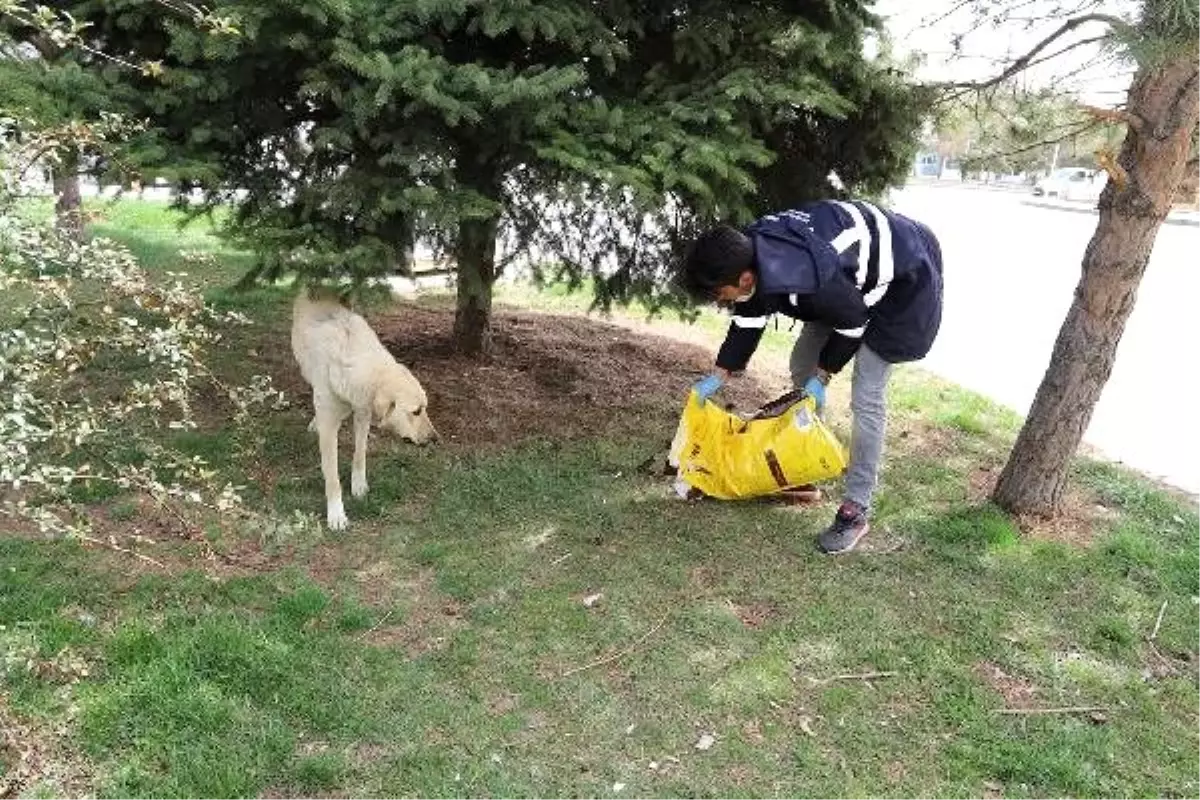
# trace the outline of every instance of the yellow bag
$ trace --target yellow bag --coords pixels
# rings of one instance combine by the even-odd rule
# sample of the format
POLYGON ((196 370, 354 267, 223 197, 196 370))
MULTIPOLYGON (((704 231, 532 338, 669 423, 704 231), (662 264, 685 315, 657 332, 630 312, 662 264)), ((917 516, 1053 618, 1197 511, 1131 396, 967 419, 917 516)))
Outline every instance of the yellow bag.
POLYGON ((815 412, 815 401, 801 392, 790 393, 764 406, 748 419, 721 408, 714 402, 702 402, 694 391, 688 397, 668 462, 677 468, 678 478, 694 489, 719 499, 746 499, 777 493, 789 488, 837 477, 846 469, 848 458, 846 449, 815 412))

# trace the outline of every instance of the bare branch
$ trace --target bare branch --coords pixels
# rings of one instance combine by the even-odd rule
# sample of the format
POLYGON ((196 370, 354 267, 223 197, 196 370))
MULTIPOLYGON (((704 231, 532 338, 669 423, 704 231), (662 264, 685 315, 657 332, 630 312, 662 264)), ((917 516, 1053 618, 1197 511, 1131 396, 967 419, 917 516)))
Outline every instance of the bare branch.
POLYGON ((663 626, 672 612, 668 611, 658 622, 630 646, 609 656, 595 660, 581 666, 577 666, 560 673, 559 677, 564 678, 583 671, 615 661, 633 652, 663 626))
MULTIPOLYGON (((968 37, 989 25, 994 27, 1017 18, 1012 15, 1020 9, 1040 3, 1043 0, 1017 0, 1004 7, 1002 12, 995 15, 990 15, 986 13, 976 13, 974 22, 964 31, 954 34, 951 38, 956 53, 961 52, 962 42, 968 37)), ((951 15, 956 9, 952 9, 951 13, 943 15, 938 21, 943 20, 951 15)))
MULTIPOLYGON (((1002 83, 1036 63, 1040 63, 1046 59, 1035 60, 1035 57, 1054 42, 1078 27, 1093 22, 1106 23, 1113 27, 1125 25, 1124 21, 1112 15, 1096 13, 1082 15, 1068 20, 1053 32, 1044 38, 1023 55, 1013 60, 1011 64, 999 74, 984 81, 970 82, 960 82, 944 84, 943 88, 952 89, 983 90, 1002 83)), ((1063 49, 1060 53, 1072 49, 1073 45, 1063 49)))
POLYGON ((1102 35, 1078 40, 1050 54, 1041 57, 1032 61, 1026 65, 1026 69, 1054 59, 1074 49, 1103 41, 1108 37, 1102 35))
MULTIPOLYGON (((30 38, 30 42, 38 51, 42 58, 48 60, 54 56, 58 50, 71 46, 77 47, 86 52, 114 63, 139 72, 142 68, 119 57, 111 55, 86 44, 77 36, 60 45, 49 43, 45 36, 36 35, 30 38)), ((28 19, 8 10, 0 10, 0 16, 6 16, 21 24, 35 28, 40 28, 38 20, 28 19)))
POLYGON ((1100 706, 1071 706, 1069 707, 1027 708, 1007 708, 997 709, 995 713, 1006 715, 1030 715, 1079 714, 1083 713, 1090 714, 1100 714, 1108 709, 1100 706))
POLYGON ((975 0, 959 0, 959 2, 955 3, 950 9, 932 18, 925 18, 919 23, 923 27, 930 27, 939 24, 955 14, 963 8, 971 4, 975 0))
POLYGON ((1153 630, 1148 639, 1148 641, 1153 642, 1156 638, 1160 629, 1168 603, 1168 601, 1164 600, 1159 610, 1153 630))

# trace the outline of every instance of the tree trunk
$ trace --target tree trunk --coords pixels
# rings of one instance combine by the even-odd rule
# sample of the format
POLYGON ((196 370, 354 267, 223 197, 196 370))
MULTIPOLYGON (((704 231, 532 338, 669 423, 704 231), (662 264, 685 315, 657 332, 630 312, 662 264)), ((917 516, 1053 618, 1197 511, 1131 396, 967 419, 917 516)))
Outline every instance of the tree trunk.
POLYGON ((491 348, 491 317, 493 285, 495 278, 495 251, 499 217, 482 219, 467 219, 460 222, 457 261, 457 302, 454 332, 456 347, 462 352, 472 355, 487 355, 491 348))
POLYGON ((74 151, 66 151, 62 156, 53 173, 53 190, 56 198, 55 209, 55 224, 60 233, 73 241, 81 242, 83 238, 82 204, 79 180, 79 154, 74 151))
MULTIPOLYGON (((455 345, 459 351, 471 355, 487 355, 491 349, 491 317, 493 288, 496 277, 495 254, 500 215, 502 168, 484 154, 477 152, 474 158, 462 157, 456 168, 456 182, 460 189, 469 189, 491 203, 495 211, 491 216, 475 216, 462 219, 459 224, 456 253, 457 269, 457 301, 454 331, 455 345)), ((468 145, 462 145, 459 153, 468 151, 468 145)))
POLYGON ((1073 303, 1059 334, 1048 369, 992 497, 1007 512, 1047 516, 1060 510, 1071 462, 1114 364, 1117 349, 1159 228, 1169 211, 1174 193, 1184 177, 1192 134, 1198 119, 1197 88, 1198 64, 1193 52, 1156 65, 1138 69, 1126 104, 1131 120, 1117 163, 1099 202, 1099 223, 1085 253, 1073 303))

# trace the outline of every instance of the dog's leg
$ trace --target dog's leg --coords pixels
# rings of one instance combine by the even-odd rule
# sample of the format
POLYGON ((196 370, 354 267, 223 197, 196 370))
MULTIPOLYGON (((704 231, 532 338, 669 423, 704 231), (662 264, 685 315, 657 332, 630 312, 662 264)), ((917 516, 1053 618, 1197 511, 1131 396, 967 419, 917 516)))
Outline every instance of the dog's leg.
POLYGON ((371 416, 371 411, 367 409, 355 409, 354 414, 354 441, 355 447, 352 460, 351 482, 353 496, 360 497, 366 494, 369 488, 366 477, 366 454, 371 416))
POLYGON ((327 524, 330 529, 336 531, 344 530, 348 523, 343 504, 342 493, 338 470, 338 430, 340 426, 340 418, 335 410, 318 410, 316 418, 322 469, 324 479, 327 510, 327 524))

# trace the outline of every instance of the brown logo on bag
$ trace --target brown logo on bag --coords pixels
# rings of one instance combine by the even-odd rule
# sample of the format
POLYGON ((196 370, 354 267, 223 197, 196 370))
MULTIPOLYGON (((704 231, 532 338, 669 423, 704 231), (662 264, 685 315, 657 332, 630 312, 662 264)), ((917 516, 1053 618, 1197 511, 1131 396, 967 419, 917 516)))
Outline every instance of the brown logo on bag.
POLYGON ((772 476, 781 489, 786 489, 791 485, 788 480, 776 455, 773 450, 768 450, 763 453, 766 460, 772 476))

